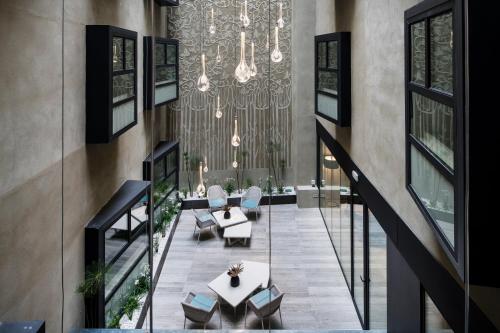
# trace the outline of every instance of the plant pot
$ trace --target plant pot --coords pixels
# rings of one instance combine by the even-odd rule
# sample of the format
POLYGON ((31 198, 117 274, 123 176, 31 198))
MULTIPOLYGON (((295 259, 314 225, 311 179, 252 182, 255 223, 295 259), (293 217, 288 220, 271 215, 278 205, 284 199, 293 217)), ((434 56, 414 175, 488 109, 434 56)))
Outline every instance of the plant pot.
POLYGON ((224 219, 229 219, 231 218, 231 214, 230 211, 225 211, 224 214, 224 219))
POLYGON ((230 282, 231 287, 238 287, 240 283, 240 281, 239 276, 235 276, 237 277, 231 277, 230 282))

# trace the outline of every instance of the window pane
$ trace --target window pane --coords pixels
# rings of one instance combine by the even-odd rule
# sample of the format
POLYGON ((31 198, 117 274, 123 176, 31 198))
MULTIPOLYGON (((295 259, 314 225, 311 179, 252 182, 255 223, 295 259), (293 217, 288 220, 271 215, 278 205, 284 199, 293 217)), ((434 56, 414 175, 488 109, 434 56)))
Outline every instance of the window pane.
POLYGON ((425 294, 424 302, 425 312, 425 332, 434 333, 452 333, 453 331, 448 324, 440 312, 426 292, 425 294))
POLYGON ((118 75, 113 77, 113 103, 115 103, 130 97, 134 96, 134 76, 133 72, 128 74, 118 75))
POLYGON ((370 329, 387 329, 387 238, 385 233, 373 214, 369 211, 369 250, 370 288, 369 286, 370 329))
POLYGON ((413 135, 433 152, 445 163, 452 168, 454 167, 454 138, 453 109, 438 102, 432 100, 416 93, 412 93, 412 108, 411 131, 413 135))
POLYGON ((430 59, 431 65, 431 87, 449 93, 453 93, 453 37, 452 12, 430 19, 430 49, 431 55, 430 59))
POLYGON ((423 21, 411 25, 411 81, 418 84, 425 85, 425 56, 426 52, 425 31, 425 22, 423 21))
POLYGON ((177 54, 176 45, 167 45, 167 64, 173 64, 173 65, 177 64, 177 54))
POLYGON ((155 45, 155 61, 157 65, 160 65, 165 64, 165 44, 158 43, 156 44, 155 45))
POLYGON ((318 60, 317 58, 319 68, 326 68, 327 66, 327 43, 325 42, 321 42, 319 43, 318 44, 318 60))
POLYGON ((112 265, 111 265, 106 273, 106 277, 105 296, 107 297, 114 287, 118 285, 120 281, 129 271, 134 265, 142 256, 147 248, 148 244, 148 236, 146 232, 147 228, 144 227, 137 239, 132 243, 128 247, 112 265))
POLYGON ((328 67, 332 69, 338 69, 338 54, 337 56, 338 51, 338 47, 337 41, 333 41, 328 43, 328 67))
POLYGON ((135 41, 130 39, 126 39, 125 42, 125 69, 134 69, 135 65, 134 66, 135 46, 135 41))
POLYGON ((122 70, 123 68, 123 38, 115 37, 113 37, 113 70, 122 70))
POLYGON ((336 120, 338 120, 338 107, 337 98, 332 96, 328 96, 323 94, 317 94, 318 112, 319 112, 336 120))
POLYGON ((411 148, 411 184, 416 193, 427 210, 433 219, 439 227, 452 246, 454 248, 454 188, 433 166, 413 145, 411 148))
POLYGON ((128 241, 128 234, 129 236, 128 227, 128 214, 125 214, 112 225, 109 229, 105 231, 105 264, 107 265, 125 245, 128 241))
POLYGON ((156 69, 156 83, 157 85, 169 83, 172 83, 176 81, 176 68, 174 67, 161 67, 156 69))
POLYGON ((351 217, 350 182, 344 171, 341 169, 340 193, 341 197, 340 218, 340 255, 339 253, 340 260, 349 288, 352 289, 351 282, 351 217))
POLYGON ((336 72, 330 71, 320 71, 322 70, 318 71, 318 90, 326 92, 337 95, 338 93, 338 88, 337 90, 338 82, 338 77, 336 72))
POLYGON ((127 102, 114 107, 113 108, 113 125, 112 131, 113 135, 130 124, 135 121, 135 100, 131 100, 127 102))

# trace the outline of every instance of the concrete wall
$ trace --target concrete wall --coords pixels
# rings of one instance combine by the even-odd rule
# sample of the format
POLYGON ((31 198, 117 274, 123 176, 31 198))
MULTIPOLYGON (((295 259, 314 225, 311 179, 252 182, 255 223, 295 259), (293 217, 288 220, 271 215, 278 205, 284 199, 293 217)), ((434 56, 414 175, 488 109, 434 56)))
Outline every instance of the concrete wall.
MULTIPOLYGON (((150 4, 154 1, 118 0, 112 1, 90 0, 63 0, 54 0, 9 2, 1 0, 0 5, 1 50, 0 55, 0 138, 2 143, 0 150, 0 282, 2 293, 0 300, 0 321, 38 319, 46 320, 47 332, 64 332, 83 325, 83 300, 74 292, 84 276, 84 227, 126 179, 142 179, 142 161, 151 151, 151 113, 142 110, 142 37, 153 33, 150 4), (85 26, 89 24, 110 24, 138 32, 138 124, 110 144, 104 145, 85 145, 85 26), (61 328, 62 310, 64 306, 64 329, 61 328)), ((155 21, 164 33, 165 25, 156 6, 155 21)), ((156 140, 162 131, 159 120, 153 132, 156 140)))
POLYGON ((407 224, 431 253, 459 280, 431 229, 405 187, 405 115, 404 82, 404 11, 419 2, 419 0, 336 0, 336 31, 351 31, 352 91, 352 128, 337 128, 332 124, 319 118, 321 122, 337 139, 348 152, 358 166, 407 224))

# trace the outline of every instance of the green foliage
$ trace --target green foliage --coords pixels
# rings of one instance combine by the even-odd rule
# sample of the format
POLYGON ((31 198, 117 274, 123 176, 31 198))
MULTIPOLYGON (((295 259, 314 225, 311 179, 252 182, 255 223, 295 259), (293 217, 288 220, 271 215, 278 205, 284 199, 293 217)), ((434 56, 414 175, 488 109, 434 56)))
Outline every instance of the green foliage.
POLYGON ((273 190, 273 188, 272 184, 273 178, 272 176, 268 176, 265 181, 263 191, 268 194, 272 194, 273 190))
POLYGON ((124 314, 131 320, 135 310, 139 309, 140 305, 139 299, 145 295, 149 292, 150 273, 149 266, 145 264, 143 271, 136 280, 134 284, 130 289, 128 294, 123 296, 120 301, 119 309, 117 312, 111 311, 109 313, 110 320, 107 324, 107 328, 120 328, 120 321, 124 314))
POLYGON ((187 198, 188 190, 187 188, 183 188, 179 191, 182 193, 184 199, 185 199, 187 198))
POLYGON ((236 188, 235 180, 232 178, 227 178, 224 184, 224 189, 227 193, 229 197, 235 190, 236 188))
POLYGON ((279 194, 284 194, 284 187, 283 183, 280 183, 277 189, 279 194))
POLYGON ((243 184, 243 188, 246 189, 251 188, 249 187, 253 186, 253 182, 251 178, 246 178, 243 184))
POLYGON ((95 296, 99 290, 104 284, 108 268, 106 268, 105 264, 101 262, 94 262, 86 268, 85 276, 85 280, 79 285, 76 292, 82 294, 85 298, 89 298, 95 296))
POLYGON ((140 307, 139 300, 136 296, 130 296, 124 301, 123 306, 123 308, 122 308, 125 315, 131 320, 134 312, 136 310, 140 307))

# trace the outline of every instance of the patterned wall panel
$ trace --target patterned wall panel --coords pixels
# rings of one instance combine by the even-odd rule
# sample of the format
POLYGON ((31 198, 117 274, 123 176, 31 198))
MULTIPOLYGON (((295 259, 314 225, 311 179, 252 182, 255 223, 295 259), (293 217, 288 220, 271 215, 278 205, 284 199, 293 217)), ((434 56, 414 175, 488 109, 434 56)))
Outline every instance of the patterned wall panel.
POLYGON ((239 20, 241 0, 185 0, 169 14, 168 30, 170 37, 180 39, 180 99, 171 105, 167 118, 167 136, 172 139, 176 138, 180 140, 182 150, 198 156, 208 155, 208 162, 210 170, 224 170, 230 168, 234 155, 231 139, 234 128, 234 117, 238 116, 238 123, 241 140, 241 149, 249 152, 247 168, 263 168, 268 166, 268 158, 266 154, 266 143, 272 140, 281 144, 281 157, 290 167, 292 127, 291 102, 291 0, 282 0, 285 25, 279 32, 279 45, 284 60, 280 63, 270 62, 269 56, 274 47, 274 28, 276 24, 279 1, 257 0, 248 0, 248 15, 252 23, 246 29, 246 61, 250 65, 251 45, 252 38, 255 42, 255 60, 258 70, 257 76, 244 84, 238 83, 234 77, 234 70, 239 62, 241 21, 239 20), (197 89, 196 84, 201 71, 201 52, 206 53, 207 65, 207 75, 210 81, 210 88, 208 92, 201 92, 197 89), (221 120, 215 117, 217 97, 218 93, 223 114, 221 120), (208 32, 211 21, 211 10, 213 6, 216 31, 213 35, 208 32), (223 60, 218 64, 216 60, 218 45, 223 60), (266 47, 268 32, 269 33, 269 51, 266 47))

